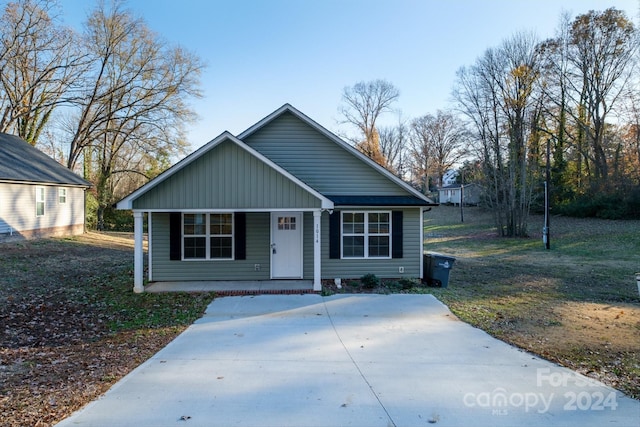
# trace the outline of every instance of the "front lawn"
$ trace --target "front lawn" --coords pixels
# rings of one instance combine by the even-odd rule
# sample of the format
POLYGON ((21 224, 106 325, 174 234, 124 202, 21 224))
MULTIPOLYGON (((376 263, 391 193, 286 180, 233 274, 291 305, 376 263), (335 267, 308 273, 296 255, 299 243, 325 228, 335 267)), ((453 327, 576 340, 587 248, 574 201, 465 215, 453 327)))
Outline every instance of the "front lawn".
POLYGON ((0 414, 0 426, 52 426, 106 391, 110 386, 163 347, 203 313, 205 308, 213 300, 214 294, 133 294, 132 288, 133 240, 128 236, 89 233, 82 236, 66 239, 50 239, 0 244, 0 414))
POLYGON ((430 288, 430 292, 447 304, 457 316, 499 338, 615 387, 636 398, 640 398, 640 300, 634 274, 640 269, 640 221, 617 221, 551 217, 551 250, 545 250, 541 237, 543 219, 540 215, 531 217, 530 238, 499 238, 492 226, 490 214, 478 208, 464 208, 464 222, 460 222, 459 207, 440 206, 425 215, 425 249, 452 255, 457 259, 451 271, 449 288, 430 288))

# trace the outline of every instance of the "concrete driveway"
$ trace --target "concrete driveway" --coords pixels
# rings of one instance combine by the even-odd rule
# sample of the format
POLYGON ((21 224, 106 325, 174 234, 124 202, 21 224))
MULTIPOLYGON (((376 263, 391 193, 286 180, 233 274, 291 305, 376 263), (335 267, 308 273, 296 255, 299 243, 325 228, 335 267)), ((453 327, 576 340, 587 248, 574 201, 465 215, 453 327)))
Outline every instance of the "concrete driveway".
POLYGON ((510 346, 456 319, 447 308, 431 295, 338 295, 327 297, 308 295, 268 295, 220 298, 213 301, 204 316, 166 347, 119 382, 104 396, 57 425, 61 427, 78 426, 279 426, 312 427, 375 426, 640 426, 640 403, 606 386, 510 346))

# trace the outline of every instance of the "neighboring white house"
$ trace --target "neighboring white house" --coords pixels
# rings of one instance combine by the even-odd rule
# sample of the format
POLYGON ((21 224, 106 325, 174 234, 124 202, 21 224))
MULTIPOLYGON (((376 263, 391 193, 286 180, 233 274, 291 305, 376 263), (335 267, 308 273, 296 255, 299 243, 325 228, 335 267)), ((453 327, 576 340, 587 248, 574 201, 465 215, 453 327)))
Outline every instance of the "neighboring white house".
MULTIPOLYGON (((438 189, 439 195, 439 203, 444 204, 450 204, 459 205, 461 201, 461 184, 450 184, 438 189)), ((481 189, 479 185, 474 183, 465 184, 462 191, 465 205, 478 205, 480 201, 480 197, 481 189)))
POLYGON ((54 236, 80 234, 84 232, 85 209, 85 192, 91 184, 17 136, 0 133, 0 240, 10 236, 19 237, 27 239, 54 236))
POLYGON ((442 178, 442 185, 445 186, 453 184, 455 184, 459 174, 457 170, 449 170, 444 173, 444 174, 442 178))

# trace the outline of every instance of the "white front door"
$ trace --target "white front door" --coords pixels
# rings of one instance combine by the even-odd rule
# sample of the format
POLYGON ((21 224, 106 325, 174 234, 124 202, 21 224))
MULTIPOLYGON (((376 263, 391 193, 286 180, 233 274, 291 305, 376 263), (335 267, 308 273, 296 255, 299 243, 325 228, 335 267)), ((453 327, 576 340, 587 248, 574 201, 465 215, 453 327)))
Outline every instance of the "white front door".
POLYGON ((271 212, 271 277, 274 278, 294 278, 298 279, 302 278, 303 274, 302 268, 303 264, 302 251, 303 246, 302 221, 302 212, 271 212))

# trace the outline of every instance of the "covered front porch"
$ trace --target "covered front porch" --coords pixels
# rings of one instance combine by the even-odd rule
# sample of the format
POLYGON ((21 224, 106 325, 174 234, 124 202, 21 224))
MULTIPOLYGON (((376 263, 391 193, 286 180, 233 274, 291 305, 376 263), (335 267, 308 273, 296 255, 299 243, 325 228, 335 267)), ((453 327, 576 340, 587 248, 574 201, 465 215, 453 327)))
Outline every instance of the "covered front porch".
POLYGON ((287 211, 281 209, 232 211, 225 214, 232 219, 233 224, 231 256, 227 259, 216 260, 209 257, 198 259, 188 259, 184 248, 180 247, 185 238, 183 231, 185 218, 193 217, 194 213, 139 211, 134 209, 134 291, 138 293, 174 291, 200 292, 208 290, 236 295, 256 293, 294 293, 317 292, 321 290, 321 219, 324 208, 316 209, 303 208, 299 210, 287 211), (146 258, 142 245, 145 216, 147 220, 149 249, 146 258), (178 250, 172 255, 172 234, 177 234, 178 250), (172 217, 176 218, 176 225, 172 227, 172 217), (149 284, 145 287, 145 278, 149 284))

